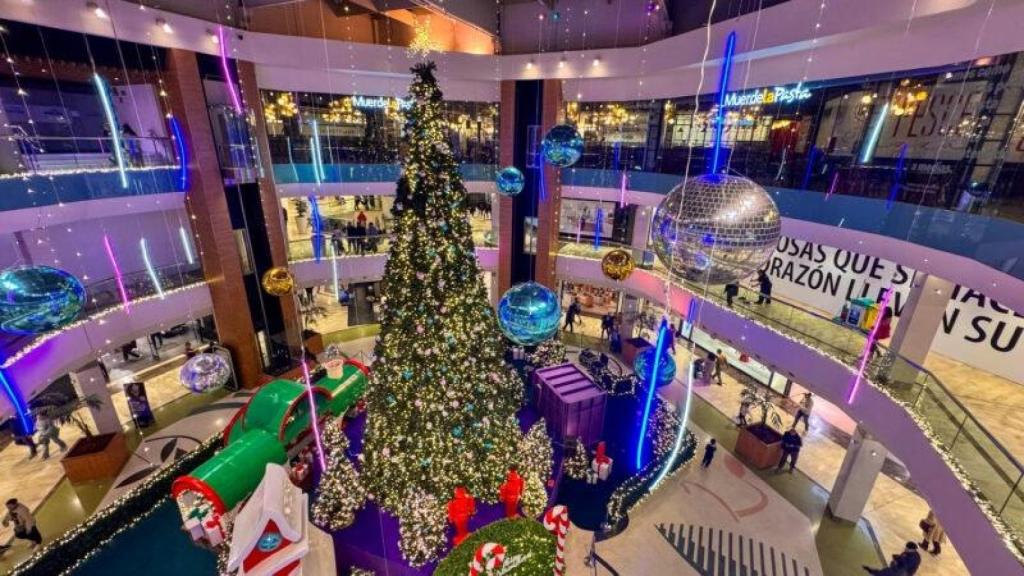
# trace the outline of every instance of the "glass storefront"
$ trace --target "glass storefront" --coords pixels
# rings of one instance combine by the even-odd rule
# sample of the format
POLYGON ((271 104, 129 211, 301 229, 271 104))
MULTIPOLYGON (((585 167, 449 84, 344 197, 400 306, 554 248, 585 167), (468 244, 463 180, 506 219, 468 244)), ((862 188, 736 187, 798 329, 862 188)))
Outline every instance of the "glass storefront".
MULTIPOLYGON (((321 157, 325 164, 392 163, 398 160, 405 120, 404 113, 411 103, 403 98, 297 92, 262 91, 262 99, 272 159, 275 164, 312 163, 311 145, 315 128, 320 141, 321 157)), ((490 164, 496 162, 496 135, 498 119, 498 105, 493 103, 444 101, 443 105, 448 131, 448 140, 459 162, 490 164)))

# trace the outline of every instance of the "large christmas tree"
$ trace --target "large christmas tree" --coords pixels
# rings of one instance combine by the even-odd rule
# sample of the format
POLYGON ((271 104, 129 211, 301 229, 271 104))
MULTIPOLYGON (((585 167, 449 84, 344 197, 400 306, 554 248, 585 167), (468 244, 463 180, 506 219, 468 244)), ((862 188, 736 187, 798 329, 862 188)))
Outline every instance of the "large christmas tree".
POLYGON ((442 94, 433 75, 434 64, 416 65, 410 95, 414 104, 406 113, 404 172, 399 182, 393 211, 395 236, 386 266, 380 314, 381 332, 375 348, 376 359, 367 396, 369 417, 364 444, 364 477, 380 504, 399 516, 409 506, 401 501, 417 487, 446 503, 456 486, 465 486, 478 500, 495 501, 498 487, 513 460, 520 435, 515 414, 522 400, 522 381, 504 365, 505 344, 479 274, 467 213, 466 192, 446 137, 446 125, 442 115, 442 94))

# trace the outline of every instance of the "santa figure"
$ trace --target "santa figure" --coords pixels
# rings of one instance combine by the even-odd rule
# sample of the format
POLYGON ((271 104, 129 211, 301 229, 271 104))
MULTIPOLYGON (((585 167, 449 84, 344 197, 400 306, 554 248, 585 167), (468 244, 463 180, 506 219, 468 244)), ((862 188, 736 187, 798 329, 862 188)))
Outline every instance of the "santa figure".
POLYGON ((518 515, 517 511, 519 502, 523 493, 525 487, 525 483, 523 479, 517 472, 516 467, 509 468, 506 480, 499 488, 499 500, 505 504, 505 514, 506 518, 514 518, 518 515))
POLYGON ((465 488, 456 486, 453 499, 448 502, 448 519, 450 523, 454 525, 456 532, 452 539, 453 547, 459 545, 469 534, 468 524, 471 517, 476 513, 475 500, 468 492, 465 488))

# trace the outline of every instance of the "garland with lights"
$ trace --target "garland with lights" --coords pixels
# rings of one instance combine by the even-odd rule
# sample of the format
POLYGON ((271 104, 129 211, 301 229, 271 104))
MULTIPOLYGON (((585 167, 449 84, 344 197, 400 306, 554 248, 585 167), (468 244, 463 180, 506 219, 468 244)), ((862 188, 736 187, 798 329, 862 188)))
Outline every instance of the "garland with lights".
POLYGON ((446 505, 433 495, 416 486, 410 486, 403 502, 403 507, 397 514, 400 519, 399 532, 400 536, 399 549, 405 560, 412 566, 417 567, 436 560, 440 551, 446 545, 446 505))
POLYGON ((547 433, 544 419, 542 418, 531 426, 527 433, 520 439, 517 451, 518 459, 518 469, 524 478, 532 475, 544 482, 551 477, 553 457, 553 449, 551 440, 547 433))
POLYGON ((154 512, 162 500, 168 497, 172 483, 178 476, 186 474, 211 457, 221 445, 220 436, 215 436, 146 480, 138 486, 120 496, 108 506, 97 512, 85 522, 73 528, 43 547, 27 560, 10 572, 10 576, 61 576, 73 574, 91 557, 117 537, 154 512))
POLYGON ((678 413, 675 407, 669 402, 658 396, 657 408, 652 416, 652 421, 648 428, 648 434, 652 441, 654 454, 659 459, 664 457, 673 449, 680 424, 678 413))
POLYGON ((488 542, 498 543, 506 549, 506 557, 503 567, 493 573, 531 575, 553 575, 556 543, 555 538, 536 520, 524 518, 500 520, 483 527, 473 533, 447 556, 437 567, 433 576, 466 576, 467 568, 472 561, 476 550, 481 545, 488 542))
POLYGON ((494 503, 508 468, 515 463, 520 433, 516 416, 523 394, 523 382, 504 364, 506 346, 480 276, 467 215, 467 194, 446 137, 441 94, 435 78, 433 63, 416 65, 410 94, 413 105, 406 113, 404 174, 397 184, 393 210, 395 235, 385 267, 383 296, 380 306, 380 332, 375 348, 376 359, 367 394, 368 420, 365 433, 363 478, 379 503, 403 522, 418 506, 402 500, 411 495, 432 497, 446 503, 457 486, 463 486, 479 500, 494 503))
POLYGON ((349 572, 350 576, 375 576, 376 572, 372 570, 356 567, 352 567, 349 572))
POLYGON ((536 368, 540 368, 562 364, 567 361, 567 350, 565 345, 560 340, 552 339, 539 344, 534 351, 527 356, 528 362, 536 368))
POLYGON ((312 517, 316 524, 332 531, 341 530, 354 522, 356 513, 366 502, 368 495, 355 467, 347 455, 349 442, 338 422, 327 424, 322 435, 322 442, 328 452, 326 456, 327 467, 316 490, 316 496, 312 511, 312 517))
MULTIPOLYGON (((635 475, 628 479, 615 489, 610 498, 607 505, 607 522, 614 529, 619 526, 624 518, 632 509, 641 504, 652 494, 651 485, 658 476, 667 460, 668 452, 664 456, 654 458, 649 462, 635 475)), ((673 468, 665 478, 670 478, 692 460, 696 452, 696 438, 688 429, 673 468)))
POLYGON ((570 478, 580 480, 585 478, 590 467, 590 460, 588 450, 581 441, 576 440, 572 453, 565 461, 563 467, 564 473, 570 478))

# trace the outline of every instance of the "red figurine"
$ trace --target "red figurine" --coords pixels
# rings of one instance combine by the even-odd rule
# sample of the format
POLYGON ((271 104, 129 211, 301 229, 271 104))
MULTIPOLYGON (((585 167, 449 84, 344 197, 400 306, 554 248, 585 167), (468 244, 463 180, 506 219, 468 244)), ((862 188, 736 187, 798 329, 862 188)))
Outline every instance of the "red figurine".
POLYGON ((506 518, 514 518, 518 515, 517 511, 519 502, 524 490, 525 484, 523 479, 517 472, 515 466, 509 469, 506 480, 499 488, 499 500, 505 504, 505 512, 506 518))
POLYGON ((606 464, 610 462, 610 458, 606 454, 606 446, 604 441, 600 441, 597 446, 594 459, 598 465, 606 464))
POLYGON ((468 525, 470 517, 476 513, 475 504, 475 500, 464 487, 456 487, 454 498, 448 502, 448 519, 455 527, 456 532, 452 539, 453 547, 459 545, 469 534, 468 525))

